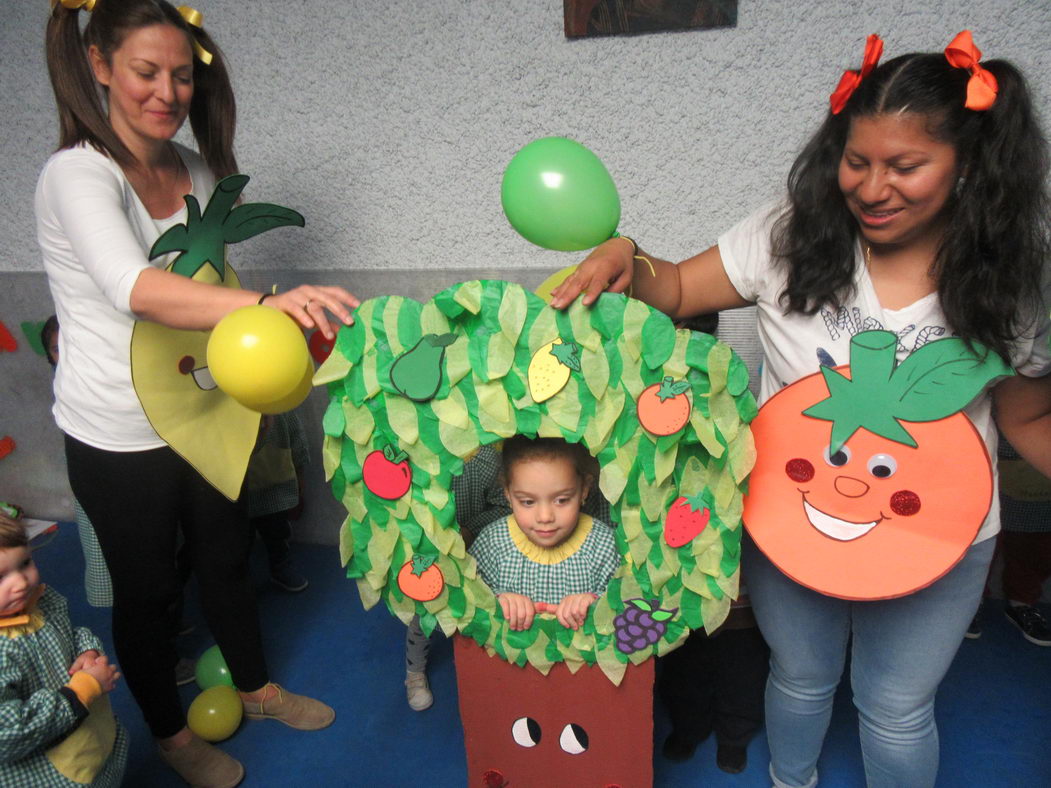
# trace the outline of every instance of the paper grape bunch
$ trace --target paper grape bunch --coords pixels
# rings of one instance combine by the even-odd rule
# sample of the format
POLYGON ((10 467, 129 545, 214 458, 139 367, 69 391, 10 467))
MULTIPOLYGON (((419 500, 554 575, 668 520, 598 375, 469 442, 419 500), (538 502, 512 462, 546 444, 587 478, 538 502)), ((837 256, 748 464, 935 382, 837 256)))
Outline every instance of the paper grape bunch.
POLYGON ((675 648, 691 629, 715 629, 724 619, 737 592, 743 488, 755 457, 748 423, 757 413, 744 366, 728 346, 707 335, 676 329, 666 315, 620 294, 603 294, 590 309, 578 303, 560 312, 516 284, 475 280, 451 287, 424 304, 394 295, 372 299, 358 307, 354 325, 341 328, 333 351, 314 379, 328 385, 330 401, 324 417, 326 474, 348 513, 340 532, 341 559, 367 608, 382 600, 402 622, 418 615, 424 632, 462 633, 509 662, 547 672, 556 661, 572 669, 596 664, 617 683, 628 665, 675 648), (622 564, 578 631, 563 628, 552 615, 539 615, 529 630, 512 632, 464 545, 457 522, 475 514, 459 511, 451 483, 478 449, 516 434, 560 438, 583 444, 600 463, 600 490, 609 504, 622 564), (637 402, 645 390, 668 380, 689 411, 677 430, 663 420, 657 433, 641 425, 637 402), (703 503, 703 527, 675 525, 671 543, 664 533, 669 511, 684 495, 703 503))
POLYGON ((635 653, 657 643, 667 630, 665 622, 671 618, 676 611, 659 609, 657 600, 627 599, 625 610, 614 619, 617 649, 626 654, 635 653))

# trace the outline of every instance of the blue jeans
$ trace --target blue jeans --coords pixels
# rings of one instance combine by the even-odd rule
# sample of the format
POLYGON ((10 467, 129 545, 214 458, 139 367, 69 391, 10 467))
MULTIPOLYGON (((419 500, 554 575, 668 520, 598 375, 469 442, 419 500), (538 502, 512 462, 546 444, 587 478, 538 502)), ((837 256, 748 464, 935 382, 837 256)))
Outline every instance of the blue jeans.
POLYGON ((931 586, 899 599, 862 602, 852 602, 823 595, 795 583, 779 571, 746 537, 742 570, 760 627, 771 649, 771 668, 766 691, 766 726, 771 758, 770 773, 777 788, 817 785, 817 762, 831 716, 833 698, 842 673, 851 636, 851 682, 854 703, 859 713, 860 737, 868 788, 922 788, 935 785, 938 762, 938 739, 934 716, 934 695, 954 657, 980 601, 996 539, 989 539, 971 547, 958 565, 931 586))

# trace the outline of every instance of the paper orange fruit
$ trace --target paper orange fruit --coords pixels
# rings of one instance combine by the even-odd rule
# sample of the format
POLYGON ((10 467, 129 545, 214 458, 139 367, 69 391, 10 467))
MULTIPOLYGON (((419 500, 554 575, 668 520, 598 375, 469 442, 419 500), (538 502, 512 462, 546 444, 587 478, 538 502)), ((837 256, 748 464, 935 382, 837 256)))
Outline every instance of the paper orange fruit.
POLYGON ((665 376, 661 383, 648 386, 637 398, 637 413, 640 424, 650 433, 658 436, 671 435, 683 428, 689 422, 692 406, 689 393, 691 389, 690 383, 684 380, 676 382, 672 376, 665 376))
POLYGON ((962 410, 992 378, 1012 373, 996 356, 976 357, 957 338, 928 343, 895 367, 896 336, 888 332, 870 330, 853 338, 850 368, 827 369, 789 385, 764 404, 752 426, 758 457, 745 501, 744 520, 751 537, 772 562, 796 582, 831 596, 861 600, 899 597, 929 585, 951 569, 970 546, 989 511, 993 488, 991 466, 983 439, 962 410))
POLYGON ((412 599, 424 602, 436 599, 441 593, 444 587, 444 576, 436 564, 437 555, 426 556, 419 554, 414 554, 411 560, 405 563, 398 572, 397 581, 399 589, 407 596, 412 599))

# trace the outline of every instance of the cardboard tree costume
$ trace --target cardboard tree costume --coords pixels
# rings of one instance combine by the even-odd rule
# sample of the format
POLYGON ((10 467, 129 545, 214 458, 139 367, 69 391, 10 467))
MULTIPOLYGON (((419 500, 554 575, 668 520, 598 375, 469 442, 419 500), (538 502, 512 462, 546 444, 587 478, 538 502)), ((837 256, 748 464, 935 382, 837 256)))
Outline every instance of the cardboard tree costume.
MULTIPOLYGON (((207 367, 206 352, 211 332, 174 329, 148 321, 136 321, 131 342, 131 367, 133 384, 147 418, 160 437, 227 498, 237 500, 258 431, 260 414, 243 406, 218 388, 207 367)), ((304 226, 304 217, 290 209, 266 203, 235 204, 250 178, 239 174, 226 177, 218 183, 203 213, 194 195, 184 196, 188 212, 187 223, 173 226, 158 238, 149 252, 150 259, 175 251, 181 252, 165 270, 202 282, 237 289, 241 285, 234 269, 226 262, 225 246, 282 226, 304 226)))
MULTIPOLYGON (((568 675, 588 666, 589 682, 621 683, 627 670, 679 645, 691 629, 714 629, 723 621, 738 587, 742 490, 755 456, 748 424, 756 412, 745 367, 728 346, 707 335, 675 329, 668 316, 623 295, 604 293, 591 309, 578 303, 561 312, 517 285, 498 281, 471 281, 449 288, 425 304, 397 296, 377 297, 358 306, 354 325, 341 328, 334 351, 315 376, 315 383, 328 383, 330 401, 324 417, 326 475, 349 513, 340 531, 340 557, 368 609, 381 600, 406 624, 418 614, 424 631, 463 635, 456 651, 484 648, 510 676, 505 683, 500 712, 517 713, 512 698, 537 695, 514 686, 527 664, 546 676, 553 668, 568 675), (518 434, 583 442, 600 463, 600 490, 610 503, 622 564, 578 631, 563 628, 552 615, 538 615, 528 631, 510 631, 494 594, 481 579, 457 528, 451 482, 479 447, 518 434), (656 435, 640 425, 640 407, 661 426, 656 435)), ((636 730, 631 746, 607 744, 592 730, 589 745, 575 757, 611 764, 635 758, 650 768, 650 734, 636 730)), ((651 726, 652 662, 648 662, 632 686, 642 685, 646 701, 620 716, 604 713, 608 730, 636 721, 651 726)), ((471 759, 473 711, 464 706, 472 785, 481 777, 479 759, 471 759)), ((507 747, 519 748, 511 729, 521 713, 499 730, 507 747)), ((559 692, 555 705, 589 704, 585 690, 575 699, 559 692)), ((557 733, 549 733, 545 744, 568 758, 557 733)), ((461 699, 475 697, 461 675, 461 699)), ((522 774, 509 775, 514 784, 529 784, 522 774)))
POLYGON ((853 600, 895 598, 922 589, 948 572, 964 556, 989 512, 993 491, 992 468, 984 440, 963 411, 995 378, 1014 373, 999 357, 951 337, 927 343, 896 365, 897 335, 886 331, 866 331, 851 339, 850 366, 823 369, 782 389, 765 403, 752 425, 758 456, 749 484, 743 517, 751 537, 773 563, 796 582, 828 595, 853 600))

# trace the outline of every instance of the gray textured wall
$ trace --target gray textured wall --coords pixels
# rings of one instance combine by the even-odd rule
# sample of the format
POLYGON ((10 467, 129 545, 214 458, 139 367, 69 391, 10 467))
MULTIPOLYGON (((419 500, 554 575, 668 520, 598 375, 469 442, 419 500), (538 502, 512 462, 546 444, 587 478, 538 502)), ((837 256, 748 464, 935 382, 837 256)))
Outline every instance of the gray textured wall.
MULTIPOLYGON (((623 205, 621 228, 656 253, 673 258, 698 251, 714 241, 719 232, 779 189, 793 155, 826 110, 826 100, 844 68, 858 66, 866 33, 879 32, 887 42, 886 56, 942 48, 958 30, 969 26, 988 57, 1011 57, 1031 75, 1042 112, 1051 107, 1051 1, 871 0, 867 2, 740 1, 737 28, 572 41, 563 38, 561 0, 354 0, 340 3, 317 0, 194 1, 229 58, 240 107, 238 152, 243 170, 254 177, 245 197, 296 206, 308 217, 305 230, 274 232, 249 242, 230 256, 248 281, 339 280, 366 297, 392 291, 424 297, 461 278, 495 274, 531 285, 580 256, 535 249, 511 231, 500 210, 500 174, 517 148, 551 133, 577 138, 601 157, 617 182, 623 205)), ((0 158, 6 178, 0 201, 0 318, 14 331, 22 320, 40 320, 51 311, 35 245, 32 196, 39 167, 54 146, 57 128, 41 47, 48 0, 3 0, 0 84, 0 158)), ((40 515, 62 516, 68 511, 57 435, 49 420, 48 369, 24 344, 16 354, 0 354, 0 435, 15 434, 21 448, 0 464, 0 496, 26 501, 40 515)), ((320 476, 311 478, 320 502, 302 534, 311 539, 331 540, 339 519, 320 489, 320 476)), ((320 413, 319 391, 306 407, 320 413)))
MULTIPOLYGON (((309 221, 305 233, 261 237, 239 265, 310 270, 458 267, 562 267, 575 256, 534 249, 509 229, 499 207, 500 174, 515 150, 535 138, 553 134, 575 137, 601 156, 618 185, 623 205, 622 228, 656 253, 684 256, 713 241, 720 230, 778 189, 793 155, 826 110, 826 100, 844 68, 858 66, 866 33, 879 32, 887 41, 886 56, 944 47, 957 31, 969 26, 987 57, 1011 57, 1031 75, 1043 110, 1051 105, 1051 4, 1046 0, 874 0, 864 1, 740 0, 737 28, 585 40, 564 39, 561 0, 250 0, 194 0, 232 65, 241 118, 237 146, 243 170, 254 177, 248 199, 274 198, 302 209, 309 221)), ((30 200, 40 164, 54 145, 56 130, 41 41, 48 0, 7 0, 0 42, 4 65, 0 79, 0 156, 6 177, 0 209, 0 271, 38 270, 30 200)))

